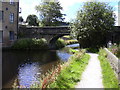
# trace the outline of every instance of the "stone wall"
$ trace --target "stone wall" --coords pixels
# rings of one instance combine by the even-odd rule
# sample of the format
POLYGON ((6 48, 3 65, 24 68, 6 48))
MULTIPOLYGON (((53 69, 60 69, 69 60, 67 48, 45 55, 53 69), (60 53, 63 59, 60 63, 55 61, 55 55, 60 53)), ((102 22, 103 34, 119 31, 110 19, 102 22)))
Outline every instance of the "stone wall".
POLYGON ((120 60, 112 53, 106 48, 105 47, 106 54, 107 52, 107 57, 113 69, 118 77, 118 78, 120 82, 120 60))

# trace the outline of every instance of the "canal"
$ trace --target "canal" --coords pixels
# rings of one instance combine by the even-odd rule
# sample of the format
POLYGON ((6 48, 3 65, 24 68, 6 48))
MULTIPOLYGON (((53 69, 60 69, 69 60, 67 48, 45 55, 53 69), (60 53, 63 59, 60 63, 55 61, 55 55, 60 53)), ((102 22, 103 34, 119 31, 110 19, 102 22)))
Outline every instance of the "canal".
MULTIPOLYGON (((71 55, 68 53, 67 53, 63 50, 50 50, 48 51, 3 51, 2 54, 2 80, 3 88, 12 88, 12 85, 15 83, 20 86, 24 86, 29 88, 33 83, 37 82, 39 83, 38 77, 39 79, 40 77, 40 76, 49 70, 52 69, 53 66, 57 65, 57 63, 64 62, 66 62, 71 55)), ((75 44, 71 46, 70 45, 66 47, 71 47, 76 46, 79 44, 75 44)))

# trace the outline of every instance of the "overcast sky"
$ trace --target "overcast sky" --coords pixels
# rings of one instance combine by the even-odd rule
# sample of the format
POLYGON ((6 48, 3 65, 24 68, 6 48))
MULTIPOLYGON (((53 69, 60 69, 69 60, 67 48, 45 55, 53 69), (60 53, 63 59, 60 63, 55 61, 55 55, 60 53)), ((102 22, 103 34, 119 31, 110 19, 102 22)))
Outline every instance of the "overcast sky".
MULTIPOLYGON (((65 21, 70 21, 76 17, 76 14, 79 9, 80 9, 83 4, 83 1, 85 2, 86 1, 94 1, 96 0, 59 0, 61 4, 61 5, 63 8, 63 9, 62 13, 65 14, 66 14, 65 21)), ((20 4, 19 2, 21 9, 22 7, 22 13, 20 14, 18 14, 24 18, 25 21, 27 17, 29 14, 36 14, 39 18, 39 13, 37 13, 36 9, 35 11, 35 6, 40 4, 41 2, 41 0, 19 0, 20 4)), ((110 6, 113 6, 115 11, 114 12, 118 18, 118 1, 120 1, 120 0, 98 0, 100 1, 104 1, 108 2, 110 6)), ((119 19, 116 18, 116 25, 118 25, 118 21, 117 20, 119 19)))

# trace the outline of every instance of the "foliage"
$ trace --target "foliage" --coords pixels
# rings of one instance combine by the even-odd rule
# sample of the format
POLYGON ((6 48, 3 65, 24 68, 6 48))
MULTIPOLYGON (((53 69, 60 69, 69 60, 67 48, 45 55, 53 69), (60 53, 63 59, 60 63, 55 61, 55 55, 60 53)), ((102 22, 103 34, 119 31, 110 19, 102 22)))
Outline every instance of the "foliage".
POLYGON ((69 35, 65 35, 67 36, 63 36, 63 38, 65 42, 67 45, 72 44, 78 43, 78 40, 75 39, 69 35))
POLYGON ((81 56, 80 52, 78 53, 74 56, 73 55, 72 60, 68 66, 64 67, 64 68, 58 76, 56 80, 54 81, 56 82, 54 82, 47 87, 50 88, 74 88, 74 87, 77 83, 78 82, 80 81, 80 76, 81 78, 82 73, 87 65, 88 63, 88 59, 89 61, 90 56, 87 54, 81 56))
POLYGON ((39 26, 39 21, 37 16, 35 15, 28 15, 27 20, 26 18, 26 23, 27 21, 28 25, 33 26, 39 26))
POLYGON ((77 12, 77 16, 73 23, 71 25, 72 33, 71 31, 72 35, 72 36, 76 37, 78 39, 81 46, 82 47, 87 47, 85 48, 92 47, 100 47, 105 45, 106 44, 106 40, 108 32, 112 30, 115 22, 114 23, 115 19, 115 15, 113 13, 113 8, 107 4, 102 2, 103 3, 99 2, 86 2, 85 4, 84 2, 83 8, 77 12))
POLYGON ((100 52, 99 51, 99 49, 97 48, 86 48, 87 52, 96 53, 100 52))
POLYGON ((62 7, 61 7, 59 2, 46 2, 43 0, 43 2, 39 5, 34 8, 38 11, 37 12, 41 13, 40 14, 41 22, 42 26, 56 26, 60 25, 63 21, 64 20, 63 15, 65 15, 61 13, 62 7))
POLYGON ((55 43, 55 47, 57 48, 61 48, 65 47, 66 44, 65 44, 64 40, 59 38, 55 43))
POLYGON ((120 45, 116 46, 118 45, 114 45, 110 48, 109 48, 112 53, 115 54, 119 59, 120 57, 120 45))
POLYGON ((66 47, 62 49, 61 50, 61 51, 71 54, 73 54, 77 52, 79 52, 79 50, 76 50, 70 47, 66 47))
POLYGON ((116 77, 114 72, 110 65, 110 64, 107 59, 106 57, 107 55, 105 51, 106 50, 100 49, 98 58, 99 58, 101 65, 102 69, 103 79, 104 88, 118 88, 118 81, 117 77, 116 77))
POLYGON ((37 49, 35 50, 40 49, 48 49, 47 41, 43 38, 41 39, 31 39, 25 38, 27 39, 20 39, 15 42, 12 47, 13 49, 26 50, 37 49))
POLYGON ((84 54, 84 50, 80 50, 82 51, 75 54, 73 54, 75 55, 71 57, 68 62, 59 64, 53 69, 51 69, 53 70, 49 72, 44 75, 43 76, 41 79, 40 83, 41 82, 42 83, 32 85, 31 88, 43 88, 41 89, 50 88, 70 88, 74 87, 74 86, 80 79, 80 77, 85 68, 88 63, 88 61, 90 57, 88 54, 84 54))
POLYGON ((21 15, 19 18, 19 22, 23 22, 24 20, 21 15))
POLYGON ((78 41, 76 40, 70 39, 72 40, 65 40, 65 43, 68 45, 78 43, 78 41))

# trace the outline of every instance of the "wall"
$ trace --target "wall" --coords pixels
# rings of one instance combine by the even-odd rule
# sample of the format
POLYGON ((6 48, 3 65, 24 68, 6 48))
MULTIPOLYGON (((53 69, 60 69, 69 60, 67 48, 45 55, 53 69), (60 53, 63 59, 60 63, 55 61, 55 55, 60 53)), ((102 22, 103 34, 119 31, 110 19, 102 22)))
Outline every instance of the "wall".
POLYGON ((112 53, 106 48, 105 47, 106 54, 107 52, 107 57, 113 69, 118 77, 118 78, 120 82, 120 60, 112 53))
POLYGON ((16 40, 17 40, 17 35, 18 25, 18 21, 19 7, 19 3, 18 2, 14 2, 13 6, 12 4, 11 6, 10 2, 2 2, 2 10, 4 13, 3 18, 4 18, 2 22, 2 28, 0 29, 3 33, 3 44, 2 42, 3 47, 7 47, 11 46, 12 43, 16 40), (15 22, 11 23, 9 18, 10 16, 9 17, 10 13, 14 13, 14 21, 15 22), (10 31, 13 31, 14 33, 14 40, 10 40, 10 31))

